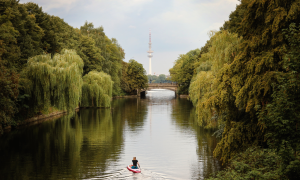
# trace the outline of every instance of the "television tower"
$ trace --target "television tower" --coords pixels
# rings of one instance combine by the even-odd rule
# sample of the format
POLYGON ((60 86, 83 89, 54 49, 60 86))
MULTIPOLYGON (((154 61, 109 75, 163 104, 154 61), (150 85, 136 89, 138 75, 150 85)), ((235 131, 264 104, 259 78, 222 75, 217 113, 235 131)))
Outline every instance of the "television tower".
POLYGON ((149 70, 148 74, 151 75, 152 75, 151 62, 151 58, 154 56, 152 55, 153 51, 151 49, 152 44, 151 41, 151 28, 149 31, 149 50, 146 52, 148 52, 149 62, 149 70))

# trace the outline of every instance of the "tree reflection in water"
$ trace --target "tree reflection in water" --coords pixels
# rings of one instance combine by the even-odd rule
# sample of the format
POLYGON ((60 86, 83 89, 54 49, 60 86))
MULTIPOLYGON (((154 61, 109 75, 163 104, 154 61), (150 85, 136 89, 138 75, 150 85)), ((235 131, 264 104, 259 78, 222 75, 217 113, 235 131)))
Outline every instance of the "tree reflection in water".
POLYGON ((210 135, 213 133, 200 128, 195 121, 195 113, 191 103, 185 99, 175 99, 174 92, 166 91, 158 91, 147 94, 148 98, 116 99, 112 100, 112 109, 82 109, 73 116, 69 115, 53 120, 46 121, 40 124, 13 131, 2 136, 0 140, 0 179, 75 179, 116 177, 126 179, 163 178, 185 179, 190 178, 202 179, 221 168, 220 163, 211 156, 218 140, 210 135), (144 171, 139 175, 133 175, 125 168, 131 160, 131 155, 138 152, 144 171), (185 160, 187 152, 193 161, 185 160), (187 171, 181 172, 182 167, 187 171), (161 166, 156 166, 159 161, 161 166))
POLYGON ((213 132, 205 129, 199 126, 197 122, 197 116, 194 108, 191 102, 184 99, 174 99, 172 102, 172 117, 175 121, 178 126, 179 127, 185 130, 192 130, 197 136, 197 147, 198 163, 192 165, 192 177, 195 178, 203 177, 205 178, 210 177, 211 173, 215 173, 223 168, 222 164, 218 160, 213 157, 213 151, 218 143, 218 139, 214 136, 212 136, 213 132))

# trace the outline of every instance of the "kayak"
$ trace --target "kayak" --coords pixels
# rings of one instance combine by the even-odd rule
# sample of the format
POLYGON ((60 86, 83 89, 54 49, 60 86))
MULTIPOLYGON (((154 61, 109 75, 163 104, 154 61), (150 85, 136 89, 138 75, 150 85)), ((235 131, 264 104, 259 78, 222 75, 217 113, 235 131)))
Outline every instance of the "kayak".
POLYGON ((133 172, 136 173, 140 173, 142 171, 139 169, 132 169, 131 166, 133 165, 128 165, 127 168, 128 170, 133 172))

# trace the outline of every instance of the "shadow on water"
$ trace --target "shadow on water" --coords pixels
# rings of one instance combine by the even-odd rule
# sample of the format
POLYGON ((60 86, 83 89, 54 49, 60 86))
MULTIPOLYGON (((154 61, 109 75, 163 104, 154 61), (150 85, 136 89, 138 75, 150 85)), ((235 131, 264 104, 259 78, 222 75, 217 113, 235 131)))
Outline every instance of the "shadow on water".
POLYGON ((112 100, 112 109, 82 109, 73 116, 67 115, 55 120, 13 131, 3 135, 0 139, 0 179, 203 179, 211 173, 220 170, 219 162, 212 157, 212 152, 216 145, 217 141, 209 132, 203 130, 196 124, 192 105, 188 100, 176 99, 171 91, 153 91, 147 93, 146 98, 118 99, 112 100), (142 173, 136 175, 125 168, 131 161, 133 154, 138 156, 142 167, 142 173), (184 167, 187 171, 181 172, 184 167))

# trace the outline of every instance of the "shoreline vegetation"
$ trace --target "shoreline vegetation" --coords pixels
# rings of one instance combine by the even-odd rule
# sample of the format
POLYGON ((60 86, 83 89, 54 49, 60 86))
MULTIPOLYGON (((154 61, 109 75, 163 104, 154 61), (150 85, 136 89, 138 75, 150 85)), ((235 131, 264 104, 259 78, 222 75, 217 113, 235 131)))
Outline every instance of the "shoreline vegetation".
MULTIPOLYGON (((110 107, 111 98, 115 97, 132 95, 136 94, 137 89, 144 89, 148 81, 145 70, 142 65, 133 59, 128 62, 124 62, 125 54, 124 50, 115 38, 108 38, 105 33, 103 27, 95 28, 93 24, 86 21, 84 25, 79 28, 74 28, 66 23, 63 19, 45 13, 42 8, 36 4, 31 2, 22 4, 17 0, 0 0, 1 7, 0 14, 0 86, 4 88, 0 88, 0 124, 3 129, 7 127, 16 127, 26 119, 38 116, 52 113, 52 110, 73 113, 75 108, 79 105, 89 107, 110 107)), ((4 133, 1 128, 0 133, 4 133)))
MULTIPOLYGON (((54 120, 68 114, 68 111, 57 111, 57 110, 53 112, 49 111, 49 113, 47 114, 36 115, 36 116, 26 119, 23 120, 15 125, 14 128, 18 129, 21 128, 26 127, 28 124, 33 125, 41 123, 47 120, 54 120)), ((129 98, 139 98, 138 95, 125 95, 123 96, 116 96, 112 97, 112 99, 129 98)), ((1 124, 0 128, 0 132, 2 130, 4 133, 9 132, 13 129, 12 128, 11 126, 7 126, 4 128, 3 129, 1 124)), ((74 110, 77 111, 81 109, 90 108, 107 108, 107 107, 78 107, 74 110)), ((180 95, 180 98, 189 98, 189 96, 187 95, 180 95)), ((1 133, 0 136, 1 138, 1 133)))
POLYGON ((300 3, 296 0, 287 0, 283 1, 271 0, 264 1, 256 0, 241 0, 219 31, 210 31, 207 43, 200 49, 196 49, 179 56, 174 65, 170 70, 171 80, 177 82, 179 86, 179 94, 189 94, 191 100, 195 107, 199 125, 215 131, 214 135, 221 139, 214 151, 214 157, 220 159, 228 168, 214 175, 209 179, 298 179, 300 175, 300 125, 299 119, 300 115, 300 49, 300 3))

